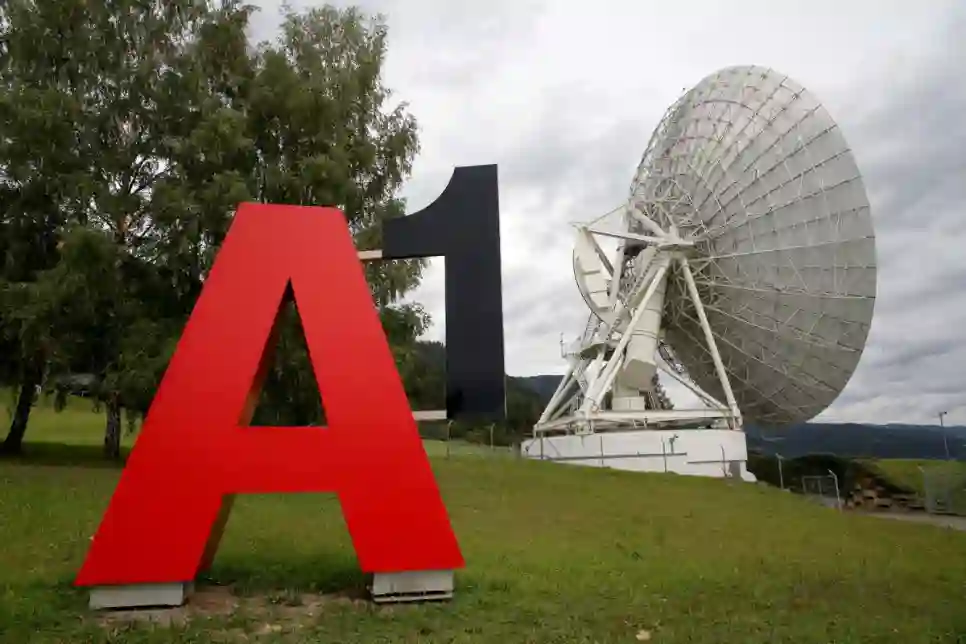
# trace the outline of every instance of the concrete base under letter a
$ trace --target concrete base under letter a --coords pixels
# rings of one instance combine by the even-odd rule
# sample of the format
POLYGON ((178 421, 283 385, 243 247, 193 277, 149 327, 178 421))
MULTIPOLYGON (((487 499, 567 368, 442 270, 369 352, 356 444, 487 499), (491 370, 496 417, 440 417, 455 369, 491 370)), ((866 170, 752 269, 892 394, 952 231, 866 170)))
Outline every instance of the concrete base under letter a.
POLYGON ((90 590, 89 608, 94 609, 121 609, 159 607, 175 607, 183 605, 192 591, 194 586, 192 582, 148 584, 139 584, 95 587, 90 590))
POLYGON ((453 597, 454 589, 454 574, 452 570, 435 570, 433 571, 409 571, 393 573, 377 573, 373 574, 369 589, 373 601, 377 603, 387 603, 410 602, 449 599, 453 597))

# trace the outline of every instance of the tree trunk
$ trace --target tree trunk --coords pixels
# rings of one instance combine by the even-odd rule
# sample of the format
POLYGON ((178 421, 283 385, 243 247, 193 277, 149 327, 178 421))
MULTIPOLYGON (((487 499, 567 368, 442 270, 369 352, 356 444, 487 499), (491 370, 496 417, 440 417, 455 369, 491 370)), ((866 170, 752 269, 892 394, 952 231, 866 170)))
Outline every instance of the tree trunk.
POLYGON ((21 385, 15 410, 12 419, 8 435, 0 446, 0 453, 17 454, 22 452, 23 438, 27 429, 30 413, 40 379, 40 370, 33 369, 27 373, 21 385))
POLYGON ((121 453, 120 445, 121 441, 121 410, 118 393, 111 393, 108 397, 106 409, 106 422, 104 440, 104 452, 106 457, 115 460, 120 459, 121 453))

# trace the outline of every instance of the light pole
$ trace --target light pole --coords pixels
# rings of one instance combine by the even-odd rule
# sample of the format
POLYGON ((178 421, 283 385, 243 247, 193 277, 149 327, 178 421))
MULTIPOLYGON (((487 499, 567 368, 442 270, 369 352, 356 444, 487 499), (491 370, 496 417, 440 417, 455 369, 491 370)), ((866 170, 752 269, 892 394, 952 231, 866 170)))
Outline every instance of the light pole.
POLYGON ((944 416, 949 412, 945 411, 942 411, 938 414, 940 422, 943 438, 945 454, 946 460, 950 460, 950 455, 947 436, 944 427, 944 416))
POLYGON ((836 496, 837 509, 839 509, 839 511, 843 511, 843 505, 842 503, 839 485, 838 478, 833 470, 829 469, 828 471, 832 478, 833 478, 836 496))
MULTIPOLYGON (((783 469, 783 456, 776 451, 775 454, 778 464, 780 483, 780 489, 784 490, 783 469)), ((764 442, 775 443, 782 442, 786 437, 775 437, 769 438, 762 435, 761 438, 764 442)))

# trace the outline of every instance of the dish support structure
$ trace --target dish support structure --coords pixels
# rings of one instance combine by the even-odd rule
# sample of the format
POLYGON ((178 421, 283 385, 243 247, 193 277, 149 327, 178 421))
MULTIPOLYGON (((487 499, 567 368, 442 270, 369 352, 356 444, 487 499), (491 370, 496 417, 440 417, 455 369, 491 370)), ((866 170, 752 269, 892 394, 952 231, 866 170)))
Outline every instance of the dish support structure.
POLYGON ((746 470, 747 453, 741 415, 694 277, 694 241, 679 235, 674 227, 666 231, 640 212, 632 211, 626 215, 644 226, 648 234, 609 231, 593 224, 578 225, 574 256, 575 277, 581 293, 591 312, 582 337, 564 354, 568 359, 567 371, 534 428, 533 438, 520 445, 524 457, 622 469, 660 471, 755 480, 746 470), (693 383, 661 338, 668 281, 672 270, 684 281, 685 289, 703 333, 725 401, 716 400, 693 383), (706 406, 692 409, 672 409, 656 379, 659 371, 689 389, 706 406), (598 242, 597 235, 619 239, 616 259, 612 264, 598 242))

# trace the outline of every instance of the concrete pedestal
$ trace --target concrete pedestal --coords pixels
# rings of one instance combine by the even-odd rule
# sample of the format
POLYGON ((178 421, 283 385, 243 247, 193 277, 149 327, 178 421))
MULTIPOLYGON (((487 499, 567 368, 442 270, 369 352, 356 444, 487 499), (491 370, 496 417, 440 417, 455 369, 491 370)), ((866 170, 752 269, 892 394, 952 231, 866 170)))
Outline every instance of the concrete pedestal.
POLYGON ((194 586, 192 582, 164 584, 141 584, 93 587, 90 591, 89 608, 94 609, 125 609, 159 607, 177 607, 183 605, 192 591, 194 586))
POLYGON ((387 603, 410 602, 446 599, 452 598, 454 591, 454 574, 452 570, 438 570, 436 571, 409 571, 394 573, 377 573, 373 574, 369 589, 372 600, 377 603, 387 603))
POLYGON ((724 429, 684 429, 680 430, 633 430, 593 433, 581 435, 563 435, 542 437, 522 441, 521 452, 523 457, 586 466, 645 472, 660 472, 720 478, 733 478, 753 483, 757 479, 747 469, 747 446, 744 432, 724 429))
MULTIPOLYGON (((411 602, 450 599, 454 593, 454 574, 452 570, 437 570, 433 571, 410 571, 395 573, 379 573, 372 575, 368 590, 373 601, 377 603, 388 603, 411 602)), ((193 582, 163 584, 140 584, 94 587, 90 589, 89 608, 97 610, 180 607, 185 604, 194 589, 193 582)))

